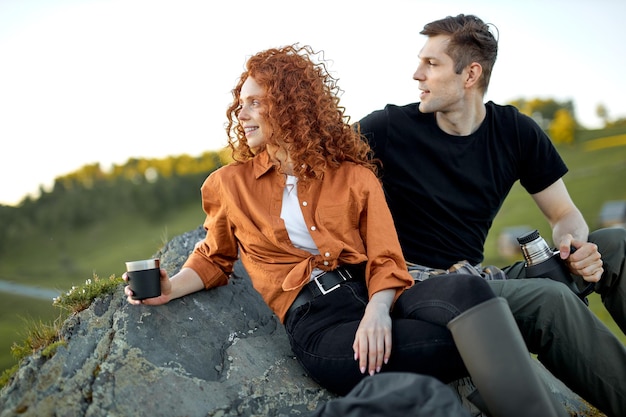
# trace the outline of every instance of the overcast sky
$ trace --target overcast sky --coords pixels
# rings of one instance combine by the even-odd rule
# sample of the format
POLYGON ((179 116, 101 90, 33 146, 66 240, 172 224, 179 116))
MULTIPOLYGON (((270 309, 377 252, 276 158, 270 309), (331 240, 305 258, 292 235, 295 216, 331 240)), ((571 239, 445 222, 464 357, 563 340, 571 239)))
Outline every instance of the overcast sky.
POLYGON ((626 65, 625 28, 626 0, 533 0, 506 2, 500 0, 448 1, 399 0, 371 1, 320 0, 316 2, 285 0, 240 0, 235 2, 215 0, 0 0, 0 204, 16 204, 26 195, 52 183, 55 177, 75 171, 86 164, 100 162, 103 168, 126 162, 131 157, 161 157, 184 154, 195 156, 207 150, 217 150, 225 145, 225 110, 231 98, 230 94, 248 56, 263 49, 299 42, 324 51, 343 91, 342 103, 355 121, 387 103, 403 104, 418 101, 417 83, 411 79, 424 38, 419 33, 424 24, 448 15, 475 14, 499 28, 500 52, 486 99, 503 103, 519 98, 549 98, 574 101, 577 119, 588 128, 600 127, 595 107, 603 103, 612 118, 626 117, 626 83, 623 76, 626 65))

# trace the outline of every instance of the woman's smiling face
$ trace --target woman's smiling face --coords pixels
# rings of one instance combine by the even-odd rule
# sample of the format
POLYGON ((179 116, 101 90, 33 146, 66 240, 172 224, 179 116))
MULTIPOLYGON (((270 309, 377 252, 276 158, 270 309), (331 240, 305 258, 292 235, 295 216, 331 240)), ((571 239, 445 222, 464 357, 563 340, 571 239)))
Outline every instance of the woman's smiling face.
POLYGON ((252 77, 248 77, 241 88, 240 95, 240 101, 241 109, 238 114, 238 118, 239 122, 243 128, 248 145, 252 149, 257 148, 265 144, 267 140, 271 135, 271 129, 266 118, 265 93, 265 89, 258 84, 252 77))

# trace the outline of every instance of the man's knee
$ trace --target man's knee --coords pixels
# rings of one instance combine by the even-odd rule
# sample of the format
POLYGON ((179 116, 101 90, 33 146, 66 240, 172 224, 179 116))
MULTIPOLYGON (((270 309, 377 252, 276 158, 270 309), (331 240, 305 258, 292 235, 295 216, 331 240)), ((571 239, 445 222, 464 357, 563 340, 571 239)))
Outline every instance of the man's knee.
POLYGON ((542 298, 547 303, 552 306, 560 306, 567 305, 574 302, 581 302, 580 298, 574 293, 570 287, 560 282, 547 278, 534 278, 537 280, 542 280, 542 284, 538 291, 539 291, 538 296, 542 298))
POLYGON ((563 283, 546 278, 527 278, 521 279, 489 282, 497 296, 503 297, 507 300, 512 311, 516 318, 527 316, 538 317, 539 315, 544 316, 557 316, 566 310, 573 303, 579 303, 581 302, 577 295, 568 287, 563 283))
POLYGON ((602 255, 620 251, 623 256, 626 246, 626 229, 614 227, 616 228, 603 228, 590 233, 588 240, 598 245, 599 250, 602 255))
POLYGON ((604 298, 608 296, 618 288, 626 285, 623 278, 626 270, 626 229, 620 228, 605 228, 592 232, 589 236, 589 241, 596 244, 602 257, 604 272, 601 279, 594 289, 604 298))

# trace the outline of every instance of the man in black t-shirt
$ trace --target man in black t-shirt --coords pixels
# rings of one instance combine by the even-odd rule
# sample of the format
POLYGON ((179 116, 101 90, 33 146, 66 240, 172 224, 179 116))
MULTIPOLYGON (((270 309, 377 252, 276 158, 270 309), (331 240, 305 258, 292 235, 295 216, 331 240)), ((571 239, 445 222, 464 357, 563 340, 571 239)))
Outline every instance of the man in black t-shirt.
MULTIPOLYGON (((428 37, 419 55, 419 64, 414 76, 421 94, 419 102, 403 106, 390 105, 363 118, 358 124, 382 164, 382 180, 406 259, 413 268, 424 273, 415 275, 420 279, 463 264, 488 277, 494 277, 482 269, 484 243, 493 220, 514 183, 519 180, 551 225, 553 240, 574 279, 582 286, 593 282, 604 304, 622 331, 626 331, 626 229, 600 229, 590 234, 584 218, 573 202, 562 179, 568 170, 548 137, 532 119, 518 112, 516 108, 483 101, 497 53, 497 42, 486 23, 472 15, 460 15, 428 23, 420 33, 428 37)), ((529 348, 550 371, 572 389, 608 415, 626 416, 626 348, 593 314, 567 286, 548 279, 525 279, 524 266, 521 262, 504 269, 507 279, 489 280, 497 295, 506 298, 529 348)))

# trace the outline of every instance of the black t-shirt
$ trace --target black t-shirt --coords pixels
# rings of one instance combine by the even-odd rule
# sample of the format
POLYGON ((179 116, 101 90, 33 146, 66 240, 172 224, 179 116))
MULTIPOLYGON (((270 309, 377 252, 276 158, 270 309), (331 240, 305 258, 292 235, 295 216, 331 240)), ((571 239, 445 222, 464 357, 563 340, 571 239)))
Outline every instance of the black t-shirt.
POLYGON ((459 260, 467 260, 474 265, 482 262, 485 239, 493 220, 514 183, 518 180, 527 191, 532 194, 542 191, 567 173, 567 168, 549 138, 532 119, 522 114, 514 106, 501 106, 489 101, 486 105, 486 117, 476 132, 468 136, 453 136, 442 131, 437 125, 433 113, 420 113, 417 103, 401 106, 389 105, 364 117, 360 122, 361 131, 368 139, 377 157, 383 164, 382 181, 406 259, 411 262, 437 268, 447 268, 459 260))

